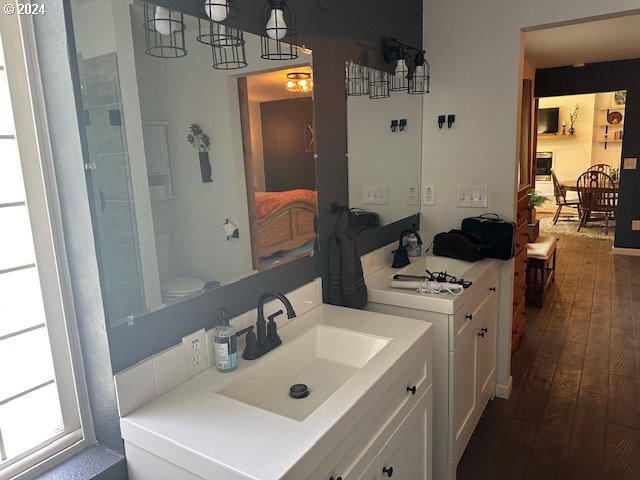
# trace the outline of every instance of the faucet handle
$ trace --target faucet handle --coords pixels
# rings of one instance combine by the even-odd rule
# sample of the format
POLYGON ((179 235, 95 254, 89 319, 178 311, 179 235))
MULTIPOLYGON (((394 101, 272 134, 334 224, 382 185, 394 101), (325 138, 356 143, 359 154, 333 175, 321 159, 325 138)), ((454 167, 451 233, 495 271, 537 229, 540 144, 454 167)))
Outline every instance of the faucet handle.
POLYGON ((284 313, 282 309, 281 309, 272 314, 267 317, 269 321, 269 323, 273 323, 275 318, 278 316, 283 314, 284 313))

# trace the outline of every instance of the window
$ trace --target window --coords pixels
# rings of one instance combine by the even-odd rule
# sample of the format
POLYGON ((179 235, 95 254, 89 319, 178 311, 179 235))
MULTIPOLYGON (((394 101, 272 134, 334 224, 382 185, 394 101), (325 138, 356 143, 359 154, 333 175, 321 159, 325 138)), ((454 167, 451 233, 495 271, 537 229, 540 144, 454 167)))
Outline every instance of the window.
POLYGON ((23 43, 23 30, 30 31, 29 19, 0 14, 0 478, 30 478, 84 445, 80 410, 72 363, 72 351, 78 351, 68 334, 68 319, 74 316, 69 302, 64 302, 65 295, 55 241, 59 236, 58 221, 51 216, 49 207, 55 200, 49 187, 47 168, 41 161, 41 151, 47 151, 44 138, 37 135, 43 121, 35 112, 40 111, 32 93, 36 91, 29 77, 26 65, 33 65, 23 43))

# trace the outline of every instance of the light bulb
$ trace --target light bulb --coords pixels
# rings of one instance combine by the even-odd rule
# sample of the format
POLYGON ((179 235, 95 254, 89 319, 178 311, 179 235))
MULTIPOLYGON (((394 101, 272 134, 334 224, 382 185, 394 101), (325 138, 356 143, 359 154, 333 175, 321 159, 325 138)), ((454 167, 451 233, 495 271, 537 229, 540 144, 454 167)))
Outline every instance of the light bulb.
POLYGON ((154 18, 155 18, 154 26, 157 32, 162 35, 169 35, 177 30, 178 26, 177 22, 171 20, 171 15, 170 10, 164 7, 158 6, 157 5, 154 18))
POLYGON ((214 21, 219 22, 225 20, 229 12, 229 5, 227 0, 208 0, 205 5, 205 9, 208 16, 214 21))
POLYGON ((402 76, 407 70, 405 59, 401 58, 399 59, 398 59, 395 71, 395 75, 400 75, 402 76))
POLYGON ((275 40, 281 40, 286 35, 287 31, 287 27, 286 23, 284 19, 284 14, 283 10, 279 9, 272 9, 268 20, 266 26, 266 32, 269 37, 275 40))
POLYGON ((424 77, 425 75, 425 69, 424 65, 416 65, 416 66, 414 74, 414 78, 417 77, 424 77))
POLYGON ((291 90, 295 88, 296 84, 294 81, 288 81, 286 85, 287 85, 287 89, 291 90))

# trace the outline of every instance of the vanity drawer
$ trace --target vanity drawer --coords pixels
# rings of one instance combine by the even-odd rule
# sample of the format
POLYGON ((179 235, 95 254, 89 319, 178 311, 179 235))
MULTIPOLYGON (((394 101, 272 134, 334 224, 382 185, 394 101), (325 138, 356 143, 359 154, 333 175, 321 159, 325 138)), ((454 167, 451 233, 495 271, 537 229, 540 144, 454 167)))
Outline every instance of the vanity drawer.
POLYGON ((431 352, 425 352, 419 365, 414 364, 404 372, 388 391, 389 392, 375 407, 371 409, 352 431, 343 440, 307 480, 329 480, 332 476, 336 479, 341 476, 345 480, 357 480, 360 475, 373 460, 395 430, 428 390, 432 383, 431 372, 431 352), (412 393, 415 386, 415 394, 412 393))
POLYGON ((476 329, 479 321, 478 312, 487 299, 498 294, 497 288, 498 282, 498 270, 495 270, 487 280, 479 284, 475 284, 470 288, 477 287, 478 289, 470 299, 452 315, 449 315, 450 321, 449 351, 453 351, 463 338, 466 333, 471 330, 476 329))

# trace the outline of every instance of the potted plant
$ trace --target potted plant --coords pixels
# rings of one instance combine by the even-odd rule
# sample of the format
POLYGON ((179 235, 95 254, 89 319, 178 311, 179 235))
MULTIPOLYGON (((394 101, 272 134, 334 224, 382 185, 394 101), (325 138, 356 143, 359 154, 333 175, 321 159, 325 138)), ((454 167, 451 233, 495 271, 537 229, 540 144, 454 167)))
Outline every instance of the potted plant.
POLYGON ((210 147, 210 139, 203 131, 199 125, 195 123, 192 123, 189 128, 190 133, 187 136, 188 143, 198 150, 200 165, 202 182, 212 182, 211 176, 212 172, 209 160, 208 151, 210 147))
POLYGON ((532 189, 528 192, 529 202, 528 218, 529 232, 529 241, 534 243, 539 234, 539 223, 535 217, 535 208, 541 205, 546 202, 548 198, 537 191, 532 189))

